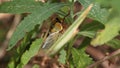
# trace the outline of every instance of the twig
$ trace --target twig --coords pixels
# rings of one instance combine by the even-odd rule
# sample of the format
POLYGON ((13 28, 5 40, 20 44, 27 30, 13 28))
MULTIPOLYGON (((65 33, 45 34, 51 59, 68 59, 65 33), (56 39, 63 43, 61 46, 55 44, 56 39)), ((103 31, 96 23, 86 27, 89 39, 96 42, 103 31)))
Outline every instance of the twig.
POLYGON ((0 59, 5 55, 7 46, 10 39, 12 35, 16 28, 16 27, 20 21, 21 19, 21 15, 15 15, 12 26, 11 25, 10 29, 7 34, 6 37, 5 42, 4 40, 3 44, 0 49, 0 59))
POLYGON ((92 68, 100 64, 104 61, 109 59, 115 56, 120 54, 120 49, 119 49, 115 51, 109 55, 104 57, 104 58, 100 60, 89 66, 86 68, 92 68))
MULTIPOLYGON (((95 60, 99 60, 105 57, 105 54, 103 53, 99 50, 92 46, 88 46, 87 50, 86 51, 87 53, 91 55, 91 58, 92 56, 95 60)), ((105 68, 109 68, 109 61, 108 60, 104 61, 102 64, 101 62, 101 66, 103 66, 105 68)))

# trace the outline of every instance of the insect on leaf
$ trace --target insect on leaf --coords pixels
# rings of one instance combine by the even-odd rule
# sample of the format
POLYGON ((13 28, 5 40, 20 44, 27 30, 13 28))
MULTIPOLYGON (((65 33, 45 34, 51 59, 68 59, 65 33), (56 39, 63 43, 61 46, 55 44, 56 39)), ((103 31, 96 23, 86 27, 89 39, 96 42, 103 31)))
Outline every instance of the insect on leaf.
POLYGON ((41 8, 40 9, 36 9, 36 11, 31 14, 24 19, 17 27, 15 32, 13 34, 11 38, 9 43, 8 50, 9 50, 14 47, 17 42, 24 37, 26 33, 34 29, 35 26, 39 24, 43 24, 41 23, 54 13, 58 11, 59 10, 61 10, 59 9, 65 5, 67 4, 60 3, 58 4, 59 3, 56 3, 52 4, 48 4, 50 5, 46 4, 41 8))

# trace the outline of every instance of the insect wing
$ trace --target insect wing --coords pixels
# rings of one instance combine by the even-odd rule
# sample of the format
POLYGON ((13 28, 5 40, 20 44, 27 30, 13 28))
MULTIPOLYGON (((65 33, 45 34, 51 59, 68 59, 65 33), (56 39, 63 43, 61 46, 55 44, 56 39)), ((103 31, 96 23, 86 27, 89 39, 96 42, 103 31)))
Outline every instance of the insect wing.
POLYGON ((42 47, 43 49, 47 49, 50 48, 57 39, 59 36, 59 31, 56 32, 52 33, 51 33, 47 38, 45 42, 42 47))

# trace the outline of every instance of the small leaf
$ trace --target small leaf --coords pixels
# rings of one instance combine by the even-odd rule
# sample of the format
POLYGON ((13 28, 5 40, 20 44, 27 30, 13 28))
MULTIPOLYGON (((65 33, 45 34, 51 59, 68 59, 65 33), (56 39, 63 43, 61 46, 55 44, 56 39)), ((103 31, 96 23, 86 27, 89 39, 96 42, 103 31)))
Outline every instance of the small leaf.
POLYGON ((115 49, 119 49, 120 47, 120 40, 118 39, 114 39, 110 40, 107 44, 109 46, 110 46, 115 49))
POLYGON ((16 68, 24 68, 22 66, 24 65, 22 64, 18 64, 16 68))
POLYGON ((96 3, 93 2, 95 1, 91 0, 78 0, 83 6, 84 8, 88 7, 91 3, 94 3, 94 4, 89 14, 89 17, 93 18, 93 19, 98 21, 104 24, 105 24, 106 20, 107 22, 108 11, 106 9, 102 9, 100 8, 100 4, 96 3))
POLYGON ((39 65, 35 64, 32 68, 40 68, 39 65))
POLYGON ((36 2, 33 0, 13 0, 15 1, 11 1, 3 3, 0 5, 0 12, 3 13, 12 13, 17 14, 24 13, 28 12, 26 13, 31 13, 32 12, 37 10, 35 9, 40 9, 42 7, 42 3, 40 2, 36 2))
POLYGON ((95 38, 91 41, 91 45, 95 46, 102 45, 105 43, 106 43, 111 40, 119 34, 120 29, 120 25, 119 24, 120 20, 119 17, 117 18, 115 18, 111 20, 106 24, 105 25, 105 29, 97 33, 96 38, 95 38))
POLYGON ((27 64, 30 59, 38 53, 39 49, 40 48, 42 43, 42 39, 36 39, 38 40, 34 41, 30 47, 30 49, 25 52, 22 56, 21 61, 22 64, 23 62, 23 65, 27 64))
POLYGON ((104 28, 104 25, 96 21, 93 21, 93 22, 85 24, 82 25, 80 29, 80 33, 79 31, 78 35, 82 35, 87 37, 92 38, 94 37, 97 31, 104 28))
POLYGON ((38 9, 27 17, 20 23, 16 29, 16 30, 13 34, 11 38, 9 43, 8 50, 9 50, 14 47, 17 42, 24 37, 25 34, 33 29, 34 29, 34 27, 38 24, 43 24, 41 23, 49 17, 49 16, 58 11, 61 7, 65 5, 66 4, 60 4, 62 3, 56 4, 58 3, 54 4, 50 4, 48 6, 48 4, 43 6, 42 8, 38 9))
POLYGON ((92 38, 94 37, 96 32, 94 31, 82 31, 78 33, 78 35, 82 35, 87 37, 92 38))
POLYGON ((14 68, 15 67, 14 60, 10 60, 10 62, 8 64, 8 68, 14 68))
POLYGON ((85 49, 78 50, 74 48, 72 48, 72 55, 73 61, 75 65, 76 68, 85 68, 92 63, 92 59, 89 57, 90 56, 85 53, 85 49))
POLYGON ((83 24, 80 29, 82 31, 95 31, 95 32, 99 30, 104 28, 104 25, 98 22, 98 21, 94 21, 86 24, 83 24))
POLYGON ((58 61, 63 64, 67 63, 66 62, 66 51, 65 50, 61 50, 60 53, 60 55, 58 61))

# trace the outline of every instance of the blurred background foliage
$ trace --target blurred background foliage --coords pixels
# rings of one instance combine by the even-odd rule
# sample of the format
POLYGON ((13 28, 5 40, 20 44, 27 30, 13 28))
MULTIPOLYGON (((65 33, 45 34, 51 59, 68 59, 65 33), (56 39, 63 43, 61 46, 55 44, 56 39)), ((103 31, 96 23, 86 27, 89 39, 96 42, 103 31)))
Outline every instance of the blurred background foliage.
MULTIPOLYGON (((114 56, 112 55, 116 56, 104 62, 107 62, 100 65, 98 64, 96 68, 109 68, 112 63, 111 68, 115 68, 120 67, 120 56, 117 54, 120 54, 119 50, 120 48, 120 7, 119 9, 120 0, 42 0, 42 2, 35 2, 32 0, 28 1, 30 0, 23 1, 15 0, 12 2, 4 3, 0 5, 0 46, 1 44, 0 53, 0 68, 4 68, 7 66, 10 68, 16 67, 21 68, 29 63, 36 61, 40 61, 36 63, 34 63, 40 65, 41 67, 43 62, 48 62, 48 66, 50 66, 55 63, 56 66, 60 64, 62 66, 66 68, 85 68, 91 64, 103 59, 106 55, 111 57, 111 55, 114 56), (49 28, 48 27, 51 21, 52 20, 46 19, 49 17, 54 13, 57 13, 58 17, 61 17, 60 21, 64 19, 65 16, 65 19, 63 23, 63 24, 65 31, 69 28, 69 26, 75 23, 74 21, 76 20, 78 16, 82 14, 84 11, 92 2, 94 4, 92 9, 89 13, 87 17, 83 22, 78 29, 80 30, 77 35, 68 42, 61 48, 58 49, 59 55, 57 55, 57 58, 49 57, 48 56, 46 61, 43 59, 47 57, 42 53, 36 55, 36 53, 38 53, 39 49, 39 48, 42 44, 43 39, 41 39, 42 31, 44 31, 49 28), (7 52, 6 51, 6 46, 4 50, 4 46, 2 46, 6 40, 9 41, 10 39, 11 38, 7 39, 7 36, 9 30, 12 26, 14 22, 16 14, 20 14, 22 16, 19 19, 21 23, 18 26, 13 34, 12 38, 9 44, 7 42, 7 46, 14 49, 7 52), (118 52, 118 53, 114 55, 114 52, 118 52), (7 13, 13 13, 11 14, 5 14, 7 13), (44 57, 41 57, 41 54, 43 55, 44 57), (14 45, 17 43, 17 46, 14 45), (3 53, 2 54, 2 50, 3 48, 3 53), (59 53, 59 49, 61 49, 60 51, 59 53), (42 21, 47 20, 44 22, 42 21), (5 50, 6 53, 4 53, 5 50), (38 59, 42 58, 41 59, 41 60, 38 59), (46 3, 41 3, 44 2, 46 3)), ((35 65, 34 66, 34 68, 39 68, 39 66, 35 65)), ((48 68, 46 64, 42 66, 48 68)), ((55 18, 56 16, 57 15, 53 15, 53 19, 55 18)), ((5 0, 1 1, 2 2, 7 1, 5 0)), ((52 53, 51 51, 47 54, 52 53)), ((52 50, 54 50, 54 46, 52 50)))

